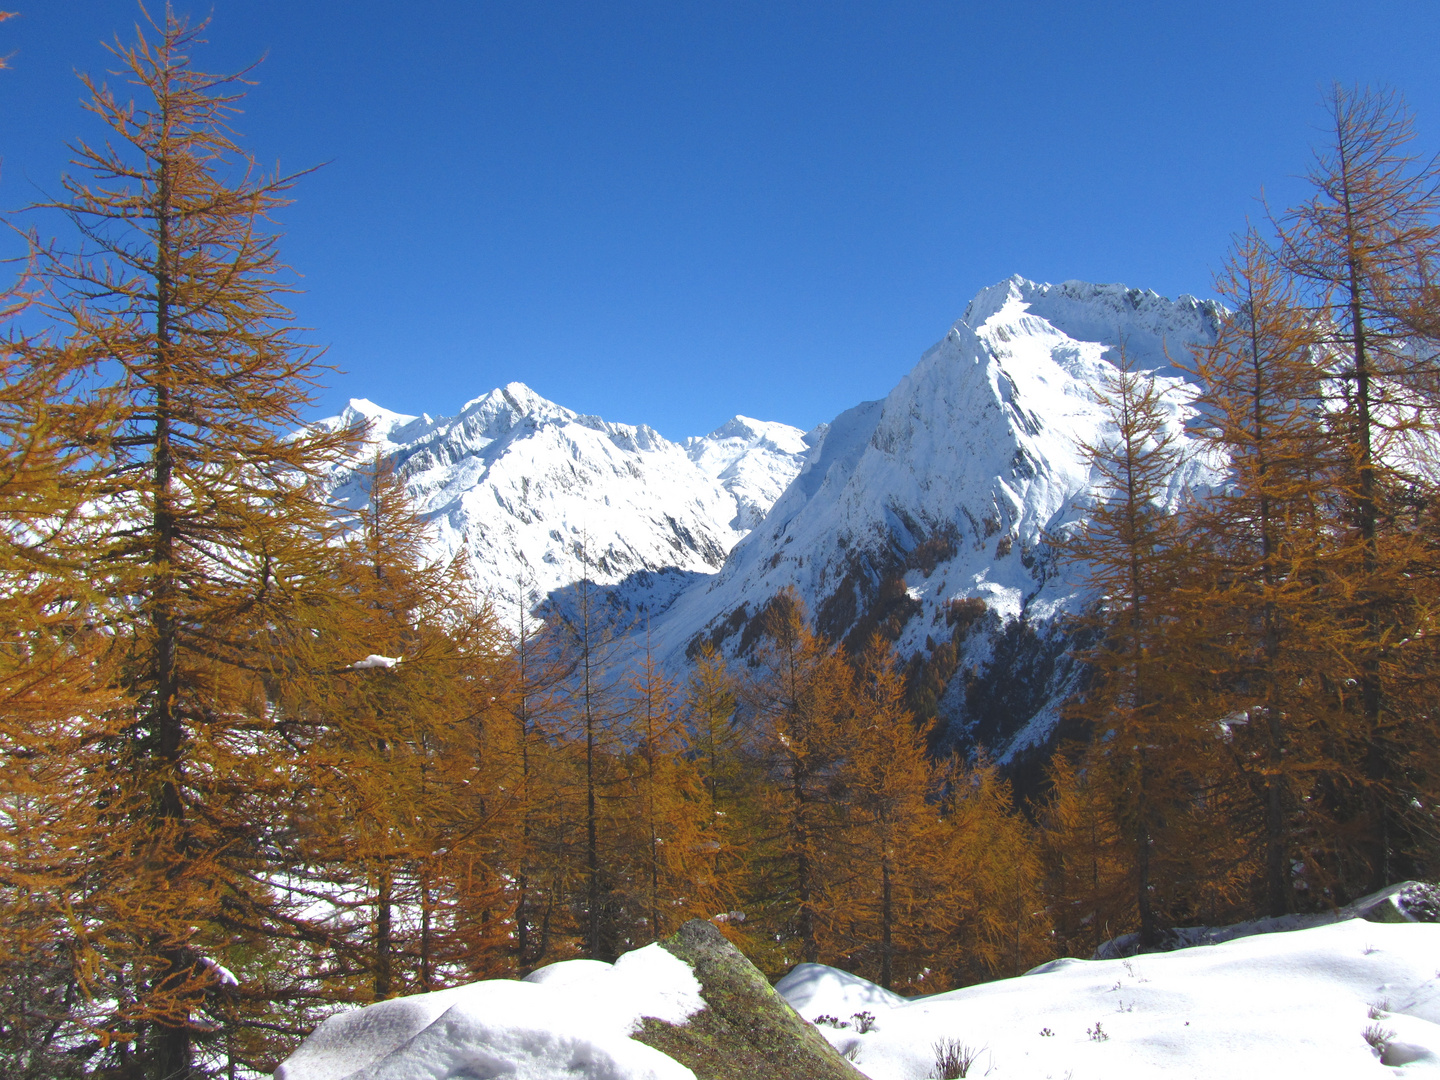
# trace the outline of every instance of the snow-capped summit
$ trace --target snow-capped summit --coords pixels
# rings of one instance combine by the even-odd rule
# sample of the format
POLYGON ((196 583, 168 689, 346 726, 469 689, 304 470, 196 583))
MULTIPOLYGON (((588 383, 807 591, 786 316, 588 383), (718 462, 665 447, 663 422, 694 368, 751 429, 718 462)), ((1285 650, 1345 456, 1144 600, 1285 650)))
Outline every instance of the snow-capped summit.
POLYGON ((433 423, 428 414, 417 417, 394 412, 363 398, 352 398, 341 413, 317 422, 312 426, 329 430, 336 430, 354 425, 363 426, 368 431, 367 454, 378 452, 387 456, 410 440, 421 436, 433 423))
MULTIPOLYGON (((803 432, 789 426, 735 417, 711 435, 673 444, 648 426, 612 423, 559 406, 517 381, 469 401, 454 417, 406 417, 359 398, 320 425, 331 429, 359 419, 369 423, 369 444, 353 464, 333 477, 332 494, 340 502, 359 506, 366 494, 354 468, 376 451, 390 459, 435 530, 440 555, 465 554, 474 581, 497 600, 540 599, 586 575, 603 586, 655 572, 713 573, 799 470, 805 447, 803 432)), ((684 573, 669 576, 670 592, 685 580, 684 573)))
POLYGON ((720 481, 736 498, 740 510, 732 525, 738 531, 747 532, 758 524, 795 475, 797 464, 810 449, 810 437, 789 425, 756 420, 738 415, 705 436, 686 439, 686 454, 704 472, 720 481))

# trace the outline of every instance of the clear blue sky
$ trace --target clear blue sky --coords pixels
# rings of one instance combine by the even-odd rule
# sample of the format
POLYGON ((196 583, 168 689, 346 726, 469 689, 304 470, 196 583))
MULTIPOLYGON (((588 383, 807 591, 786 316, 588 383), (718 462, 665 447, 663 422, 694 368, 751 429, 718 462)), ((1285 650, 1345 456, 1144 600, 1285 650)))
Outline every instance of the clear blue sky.
MULTIPOLYGON (((1440 147, 1440 3, 1429 0, 935 2, 514 0, 202 0, 176 9, 214 14, 202 65, 223 70, 268 54, 238 127, 259 159, 291 168, 330 163, 303 182, 285 217, 284 255, 305 277, 294 309, 338 367, 316 416, 361 395, 400 411, 439 414, 513 378, 572 408, 656 427, 670 438, 706 432, 736 412, 808 427, 863 399, 882 396, 959 314, 974 291, 1015 272, 1043 281, 1073 278, 1208 295, 1212 273, 1263 188, 1281 205, 1294 193, 1319 122, 1318 95, 1329 82, 1385 82, 1410 98, 1426 150, 1440 147)), ((13 209, 56 187, 66 140, 100 134, 79 105, 75 70, 104 71, 108 58, 98 43, 133 26, 133 0, 10 0, 22 13, 0 30, 13 69, 0 75, 0 205, 13 209)))

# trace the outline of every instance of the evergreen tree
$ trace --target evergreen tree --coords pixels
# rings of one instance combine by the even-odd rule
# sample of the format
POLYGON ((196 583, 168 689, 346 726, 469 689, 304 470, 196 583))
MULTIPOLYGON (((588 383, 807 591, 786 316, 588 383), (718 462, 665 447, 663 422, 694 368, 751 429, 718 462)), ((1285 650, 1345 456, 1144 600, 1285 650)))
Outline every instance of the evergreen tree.
POLYGON ((1337 810, 1363 838, 1361 856, 1366 869, 1352 887, 1372 890, 1412 872, 1420 836, 1405 823, 1420 795, 1409 747, 1426 743, 1433 728, 1432 686, 1419 655, 1429 649, 1398 650, 1398 641, 1416 641, 1430 604, 1414 587, 1431 579, 1423 544, 1412 526, 1414 502, 1430 498, 1431 481, 1415 464, 1415 449, 1434 423, 1434 370, 1440 350, 1428 312, 1440 249, 1440 161, 1419 159, 1411 149, 1414 121, 1396 95, 1335 87, 1327 97, 1328 139, 1306 175, 1314 194, 1278 220, 1280 258, 1322 339, 1332 394, 1329 421, 1345 520, 1337 536, 1343 540, 1332 602, 1350 621, 1347 647, 1358 669, 1353 694, 1339 688, 1354 719, 1350 790, 1331 794, 1337 810))
POLYGON ((1178 516, 1170 512, 1164 500, 1180 463, 1179 445, 1156 378, 1135 370, 1124 353, 1096 396, 1114 428, 1113 437, 1085 448, 1100 497, 1088 519, 1063 547, 1080 564, 1098 604, 1090 616, 1098 643, 1085 653, 1093 674, 1089 689, 1074 709, 1094 733, 1091 765, 1104 779, 1130 849, 1131 893, 1144 947, 1158 942, 1159 917, 1155 904, 1157 842, 1163 845, 1168 801, 1182 798, 1174 767, 1192 743, 1174 711, 1173 667, 1167 662, 1180 625, 1171 606, 1178 586, 1182 554, 1178 516))
POLYGON ((113 1005, 101 1030, 114 1066, 172 1080, 193 1074, 197 1039, 213 1054, 262 1068, 270 1049, 263 1028, 248 1027, 253 1043, 235 1043, 237 1027, 261 1021, 270 1005, 250 982, 270 943, 287 934, 282 899, 270 882, 265 824, 287 778, 278 763, 288 753, 265 708, 264 678, 284 671, 270 648, 270 630, 295 619, 327 576, 332 522, 311 485, 353 438, 352 432, 291 435, 310 400, 316 372, 312 353, 297 344, 282 303, 284 273, 266 217, 282 204, 293 178, 260 176, 226 125, 241 95, 240 78, 205 74, 191 65, 203 26, 191 26, 168 9, 129 45, 111 49, 125 75, 143 96, 133 107, 87 77, 88 107, 109 130, 110 142, 71 148, 81 173, 66 178, 63 209, 86 239, 87 249, 49 262, 56 316, 71 328, 65 349, 86 357, 108 378, 117 434, 93 450, 105 471, 107 532, 93 543, 91 576, 103 583, 123 654, 117 687, 130 702, 105 789, 107 877, 91 895, 93 940, 103 957, 84 992, 113 1005))

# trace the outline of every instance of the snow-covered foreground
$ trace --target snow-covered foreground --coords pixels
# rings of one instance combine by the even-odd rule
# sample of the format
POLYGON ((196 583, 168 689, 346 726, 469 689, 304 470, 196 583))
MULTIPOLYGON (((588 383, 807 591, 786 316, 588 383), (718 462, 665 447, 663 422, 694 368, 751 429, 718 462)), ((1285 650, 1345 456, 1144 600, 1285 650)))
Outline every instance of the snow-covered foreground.
POLYGON ((1440 925, 1374 923, 1357 920, 1116 961, 1057 960, 1026 975, 907 1002, 837 969, 803 964, 776 986, 807 1020, 829 1015, 851 1027, 820 1026, 831 1042, 875 1080, 915 1080, 936 1075, 934 1043, 953 1039, 977 1054, 969 1077, 1101 1080, 1140 1078, 1338 1078, 1440 1076, 1440 925), (871 1031, 858 1033, 851 1018, 861 1011, 874 1015, 871 1031), (1371 1042, 1388 1043, 1383 1062, 1371 1042))
MULTIPOLYGON (((942 1042, 973 1057, 969 1077, 1089 1080, 1165 1077, 1273 1077, 1338 1078, 1440 1076, 1440 924, 1378 924, 1357 919, 1122 960, 1057 960, 1026 975, 909 1001, 835 968, 802 964, 776 987, 806 1019, 834 1017, 820 1024, 829 1041, 874 1080, 917 1080, 937 1076, 935 1044, 942 1042)), ((515 1080, 690 1080, 692 1071, 632 1038, 644 1015, 680 1024, 704 1007, 694 975, 685 963, 654 945, 622 957, 614 966, 574 960, 535 972, 524 982, 498 980, 384 1003, 332 1017, 276 1074, 276 1080, 451 1080, 505 1077, 515 1080)))
POLYGON ((690 967, 655 944, 622 956, 614 965, 588 960, 565 961, 535 971, 523 981, 491 980, 423 995, 394 999, 330 1017, 276 1072, 275 1080, 481 1080, 493 1077, 528 1080, 694 1080, 693 1073, 664 1054, 629 1038, 647 1016, 679 1024, 703 1007, 699 985, 690 967))

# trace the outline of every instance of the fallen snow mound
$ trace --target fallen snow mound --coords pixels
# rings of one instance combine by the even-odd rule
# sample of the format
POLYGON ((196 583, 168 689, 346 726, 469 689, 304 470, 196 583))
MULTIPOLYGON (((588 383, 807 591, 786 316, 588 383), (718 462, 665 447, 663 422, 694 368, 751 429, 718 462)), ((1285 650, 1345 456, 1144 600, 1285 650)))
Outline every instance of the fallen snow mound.
POLYGON ((808 964, 777 987, 807 1020, 831 1016, 846 1027, 820 1026, 831 1043, 874 1080, 912 1080, 937 1076, 935 1043, 951 1039, 976 1056, 968 1075, 1031 1080, 1139 1080, 1152 1078, 1278 1077, 1339 1078, 1440 1076, 1440 925, 1377 923, 1354 919, 1309 929, 1256 935, 1217 944, 1114 960, 1058 959, 1023 976, 885 1006, 886 992, 844 972, 808 964), (869 1031, 859 1032, 852 1015, 860 1010, 874 1014, 869 1031))
POLYGON ((475 1080, 494 1077, 527 1080, 695 1080, 693 1072, 670 1057, 631 1038, 647 1016, 679 1025, 704 1007, 699 984, 690 966, 655 944, 624 955, 613 965, 585 960, 567 961, 537 970, 523 981, 491 980, 437 992, 390 1000, 329 1017, 276 1072, 275 1080, 475 1080))

